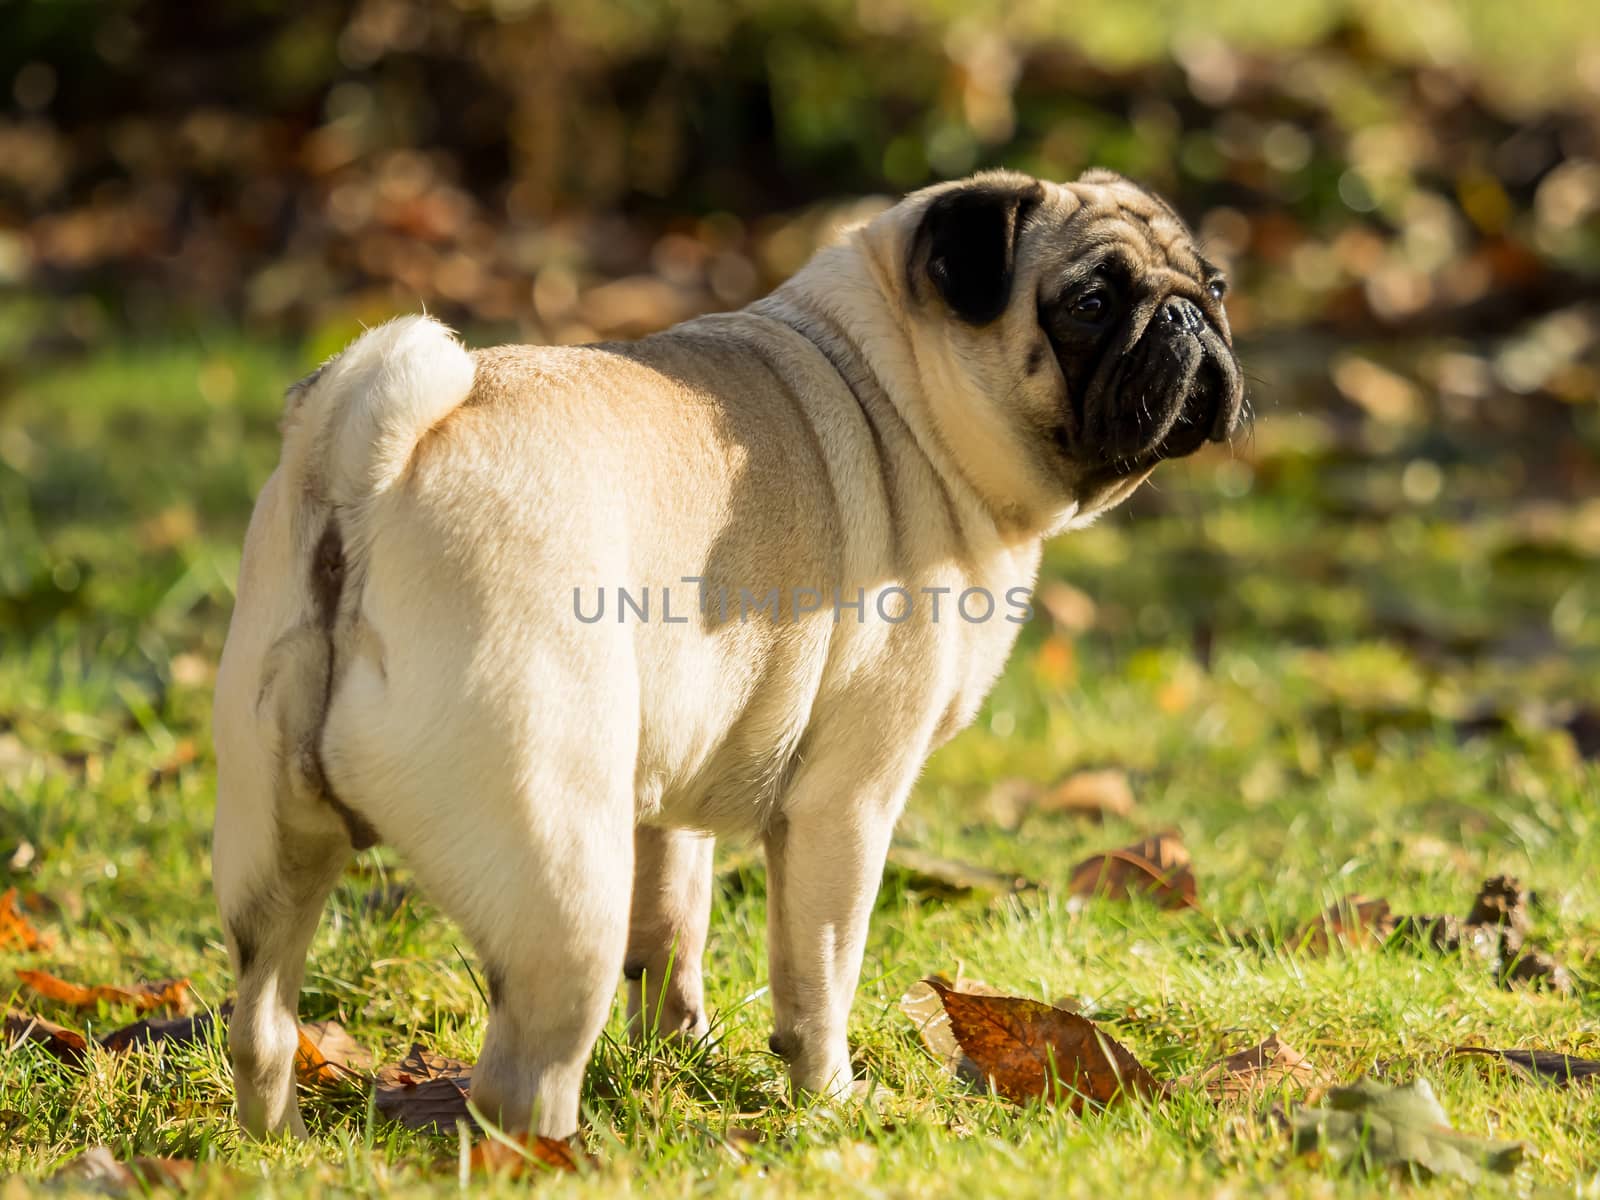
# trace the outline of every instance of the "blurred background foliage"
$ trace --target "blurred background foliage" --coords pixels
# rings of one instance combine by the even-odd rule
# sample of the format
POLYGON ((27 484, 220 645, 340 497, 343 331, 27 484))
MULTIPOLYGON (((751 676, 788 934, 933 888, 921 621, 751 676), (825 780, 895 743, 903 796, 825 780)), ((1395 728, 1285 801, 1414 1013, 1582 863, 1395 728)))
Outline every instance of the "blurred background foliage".
POLYGON ((347 0, 307 3, 8 0, 0 53, 0 395, 0 641, 60 659, 65 616, 83 622, 85 655, 132 653, 163 679, 173 654, 216 652, 240 528, 274 453, 280 388, 369 322, 426 304, 471 338, 569 342, 641 334, 705 310, 747 303, 794 270, 831 231, 921 184, 998 164, 1069 179, 1091 164, 1118 168, 1166 193, 1235 278, 1229 304, 1260 420, 1232 451, 1168 469, 1122 513, 1056 548, 1046 574, 1082 586, 1024 638, 1056 685, 1152 643, 1205 670, 1217 645, 1346 646, 1354 664, 1313 667, 1339 704, 1512 721, 1537 698, 1546 724, 1581 724, 1600 691, 1600 4, 1547 0, 1114 0, 347 0))
MULTIPOLYGON (((840 199, 894 192, 1001 163, 1057 179, 1098 163, 1169 192, 1244 282, 1231 309, 1240 333, 1314 323, 1356 331, 1429 320, 1489 323, 1576 296, 1600 260, 1600 6, 1566 2, 1319 0, 1032 0, 1026 3, 931 0, 350 0, 311 3, 12 0, 0 62, 14 105, 0 127, 0 277, 49 296, 75 295, 53 335, 86 341, 100 326, 226 315, 261 329, 307 330, 345 310, 387 310, 424 301, 447 316, 513 327, 528 337, 570 340, 653 327, 706 307, 742 304, 792 271, 836 218, 840 199)), ((1523 361, 1507 367, 1515 384, 1539 386, 1561 372, 1523 361)), ((1568 393, 1593 384, 1588 375, 1555 380, 1568 393)))

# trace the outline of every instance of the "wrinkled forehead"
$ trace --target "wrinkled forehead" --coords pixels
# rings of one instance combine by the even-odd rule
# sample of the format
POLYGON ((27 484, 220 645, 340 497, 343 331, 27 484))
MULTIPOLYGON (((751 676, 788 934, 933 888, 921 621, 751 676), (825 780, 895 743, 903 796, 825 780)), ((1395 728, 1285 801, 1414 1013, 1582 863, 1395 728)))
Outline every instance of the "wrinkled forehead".
POLYGON ((1167 273, 1190 282, 1203 283, 1221 274, 1218 268, 1201 255, 1187 226, 1173 209, 1159 197, 1120 178, 1112 182, 1080 182, 1050 185, 1050 199, 1043 208, 1046 243, 1059 251, 1061 259, 1084 265, 1119 262, 1135 274, 1167 273))

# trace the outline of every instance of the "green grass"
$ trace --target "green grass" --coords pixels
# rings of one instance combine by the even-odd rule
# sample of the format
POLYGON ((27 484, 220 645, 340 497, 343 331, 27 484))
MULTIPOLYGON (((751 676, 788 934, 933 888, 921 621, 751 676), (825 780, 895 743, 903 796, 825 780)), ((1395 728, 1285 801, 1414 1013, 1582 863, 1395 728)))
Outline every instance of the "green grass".
MULTIPOLYGON (((1440 1180, 1436 1195, 1592 1188, 1600 1165, 1600 1102, 1594 1089, 1555 1090, 1447 1054, 1451 1046, 1546 1047, 1600 1056, 1600 1009, 1589 959, 1600 940, 1600 774, 1542 714, 1600 698, 1600 573, 1581 549, 1529 529, 1524 502, 1541 481, 1505 468, 1549 436, 1592 464, 1600 441, 1595 413, 1554 412, 1516 445, 1447 422, 1388 430, 1280 398, 1242 449, 1172 466, 1129 509, 1051 547, 1046 575, 1071 580, 1098 604, 1094 628, 1041 657, 1048 621, 1031 625, 980 720, 929 764, 901 827, 902 839, 934 852, 1031 876, 1042 888, 1000 901, 931 899, 893 870, 880 896, 851 1031, 859 1065, 883 1086, 871 1105, 795 1108, 767 1049, 762 878, 746 847, 730 846, 707 957, 709 1001, 722 1041, 712 1053, 629 1047, 616 1013, 586 1080, 587 1138, 602 1164, 594 1174, 543 1183, 551 1194, 1170 1195, 1252 1192, 1315 1196, 1411 1190, 1402 1178, 1346 1179, 1324 1160, 1292 1157, 1262 1104, 1216 1107, 1198 1091, 1082 1117, 972 1095, 941 1074, 896 1007, 904 988, 929 972, 958 970, 1019 995, 1077 998, 1163 1079, 1277 1031, 1334 1079, 1429 1077, 1458 1128, 1535 1146, 1516 1176, 1476 1188, 1440 1180), (1480 963, 1390 949, 1312 958, 1283 948, 1299 924, 1346 891, 1386 896, 1399 912, 1463 912, 1486 874, 1522 876, 1542 897, 1537 933, 1579 977, 1574 997, 1502 990, 1480 963), (1203 914, 1066 898, 1061 887, 1076 860, 1163 826, 1179 828, 1195 859, 1203 914), (1135 817, 1098 826, 1035 814, 1011 834, 989 823, 982 800, 997 780, 1105 763, 1128 769, 1140 800, 1135 817), (1407 499, 1405 468, 1424 458, 1444 471, 1438 495, 1407 499), (1488 707, 1511 718, 1502 731, 1466 738, 1457 721, 1488 707), (729 1127, 762 1133, 740 1162, 722 1143, 729 1127), (1241 950, 1225 932, 1272 930, 1268 950, 1241 950)), ((40 967, 84 983, 188 975, 207 1004, 222 1003, 231 986, 209 890, 208 836, 213 780, 206 712, 248 505, 276 455, 277 394, 306 366, 298 351, 220 340, 128 348, 34 373, 0 410, 0 883, 49 898, 53 950, 0 953, 0 992, 17 968, 40 967), (27 865, 3 866, 23 842, 36 852, 27 865)), ((305 1095, 310 1145, 243 1144, 231 1122, 227 1065, 217 1045, 94 1057, 80 1073, 27 1046, 0 1057, 0 1170, 37 1180, 85 1146, 216 1160, 219 1193, 253 1178, 279 1195, 455 1189, 457 1143, 388 1126, 358 1088, 305 1095)), ((419 897, 372 911, 368 894, 408 874, 380 850, 364 855, 337 891, 311 953, 302 1016, 338 1019, 385 1061, 415 1041, 470 1060, 486 1020, 458 932, 419 897)), ((132 1018, 126 1011, 66 1014, 19 991, 11 1002, 101 1032, 132 1018)), ((1576 522, 1576 502, 1555 495, 1556 514, 1576 522)))

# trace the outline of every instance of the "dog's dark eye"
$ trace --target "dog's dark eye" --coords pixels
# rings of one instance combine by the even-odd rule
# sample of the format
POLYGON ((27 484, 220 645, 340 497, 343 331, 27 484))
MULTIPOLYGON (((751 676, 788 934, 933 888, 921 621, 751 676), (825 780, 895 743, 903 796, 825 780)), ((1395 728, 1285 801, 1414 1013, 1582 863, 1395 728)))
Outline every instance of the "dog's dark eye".
POLYGON ((1226 293, 1227 289, 1227 285, 1225 281, 1221 279, 1214 279, 1207 286, 1207 291, 1211 298, 1218 301, 1222 300, 1226 293))
POLYGON ((1090 323, 1097 322, 1103 318, 1109 309, 1109 295, 1100 289, 1086 293, 1074 300, 1070 309, 1071 314, 1075 319, 1090 323))

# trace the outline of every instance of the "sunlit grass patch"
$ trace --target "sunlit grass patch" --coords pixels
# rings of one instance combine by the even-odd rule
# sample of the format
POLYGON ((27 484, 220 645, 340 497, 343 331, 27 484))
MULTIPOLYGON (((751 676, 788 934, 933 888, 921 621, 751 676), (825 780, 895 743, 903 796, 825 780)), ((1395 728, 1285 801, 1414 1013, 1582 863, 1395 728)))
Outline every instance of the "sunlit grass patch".
MULTIPOLYGON (((899 833, 920 849, 1026 878, 1039 886, 1013 896, 939 899, 892 871, 879 898, 851 1030, 858 1067, 881 1086, 865 1104, 796 1105, 767 1043, 764 878, 750 846, 726 845, 706 966, 715 1044, 690 1048, 629 1044, 618 1004, 585 1081, 586 1137, 600 1168, 540 1185, 560 1194, 606 1194, 1087 1195, 1277 1190, 1294 1196, 1405 1190, 1399 1179, 1347 1180, 1327 1161, 1293 1157, 1266 1104, 1219 1107, 1196 1088, 1083 1116, 981 1096, 940 1070, 898 1007, 907 986, 933 972, 963 973, 1017 996, 1071 1000, 1168 1081, 1276 1031, 1334 1080, 1430 1078, 1457 1128, 1535 1147, 1512 1179, 1436 1185, 1440 1195, 1575 1187, 1600 1157, 1600 1092, 1541 1084, 1451 1052, 1455 1046, 1538 1047, 1600 1057, 1592 957, 1600 935, 1600 775, 1560 725, 1561 713, 1600 698, 1594 622, 1552 616, 1593 564, 1554 558, 1525 573, 1466 507, 1374 520, 1325 503, 1317 479, 1261 445, 1245 488, 1213 458, 1167 468, 1159 493, 1050 549, 1048 574, 1071 580, 1095 605, 1088 628, 1067 635, 1039 614, 977 723, 929 763, 899 833), (1387 899, 1398 913, 1462 913, 1485 876, 1515 874, 1539 895, 1532 933, 1574 973, 1575 995, 1504 989, 1480 960, 1386 946, 1310 956, 1295 943, 1307 920, 1350 892, 1387 899), (1193 857, 1199 912, 1068 896, 1069 870, 1087 855, 1175 828, 1193 857), (1128 772, 1136 807, 1098 820, 1030 811, 1009 831, 989 819, 987 793, 1009 776, 1047 784, 1078 768, 1110 765, 1128 772), (1473 723, 1489 705, 1506 720, 1473 723)), ((13 969, 37 967, 83 983, 188 976, 204 1005, 221 1005, 231 988, 209 889, 209 691, 247 506, 274 458, 277 394, 300 370, 295 356, 220 339, 208 346, 129 350, 33 378, 3 415, 9 452, 0 469, 10 559, 0 574, 0 881, 47 901, 34 919, 56 939, 47 951, 0 950, 7 1000, 97 1035, 132 1017, 118 1010, 68 1012, 12 991, 13 969)), ((385 1122, 360 1086, 306 1094, 309 1146, 248 1146, 234 1130, 224 1048, 213 1040, 117 1055, 95 1050, 79 1071, 28 1045, 0 1057, 0 1169, 36 1180, 85 1146, 213 1160, 240 1183, 307 1195, 454 1190, 459 1144, 385 1122)), ((486 1018, 463 936, 410 885, 406 865, 381 849, 362 856, 334 893, 310 956, 301 1017, 338 1021, 384 1062, 416 1042, 470 1062, 486 1018)))

